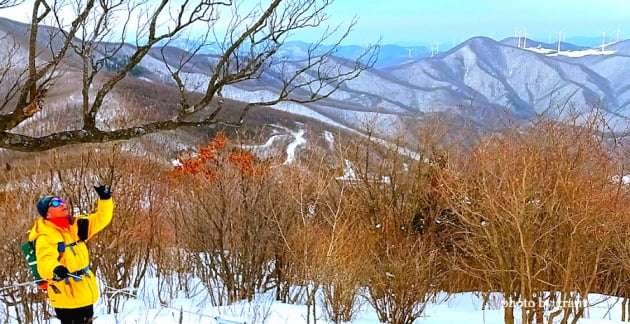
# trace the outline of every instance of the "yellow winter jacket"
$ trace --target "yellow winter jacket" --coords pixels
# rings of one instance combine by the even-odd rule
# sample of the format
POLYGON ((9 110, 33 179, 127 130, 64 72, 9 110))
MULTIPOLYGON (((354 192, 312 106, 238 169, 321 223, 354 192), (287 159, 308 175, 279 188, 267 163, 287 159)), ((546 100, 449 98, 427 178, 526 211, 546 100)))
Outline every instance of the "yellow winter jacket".
POLYGON ((112 199, 98 201, 96 212, 88 216, 82 215, 78 216, 68 229, 62 228, 43 218, 38 218, 29 234, 29 241, 35 241, 35 247, 37 262, 37 269, 41 277, 48 280, 48 295, 51 305, 55 308, 78 308, 94 304, 99 297, 99 291, 95 275, 89 268, 90 262, 88 249, 85 241, 79 241, 77 224, 79 219, 84 218, 89 219, 87 241, 110 223, 113 213, 114 204, 112 199), (80 273, 85 270, 85 274, 80 275, 81 280, 70 279, 61 281, 53 281, 53 269, 60 265, 64 265, 71 273, 76 272, 80 273), (65 246, 64 252, 60 253, 58 248, 62 242, 65 246))

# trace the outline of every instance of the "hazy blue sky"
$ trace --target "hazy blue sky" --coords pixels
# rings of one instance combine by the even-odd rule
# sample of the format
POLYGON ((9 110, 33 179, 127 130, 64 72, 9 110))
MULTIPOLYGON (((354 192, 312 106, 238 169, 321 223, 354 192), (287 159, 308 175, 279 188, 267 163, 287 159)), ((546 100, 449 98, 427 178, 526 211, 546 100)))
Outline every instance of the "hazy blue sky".
POLYGON ((458 43, 473 36, 488 36, 498 39, 513 36, 516 30, 527 31, 529 36, 541 41, 557 38, 557 32, 562 31, 569 38, 580 36, 602 37, 602 32, 616 40, 617 28, 621 30, 620 37, 630 38, 630 0, 338 0, 330 7, 331 22, 349 20, 356 14, 359 23, 349 42, 362 43, 373 41, 382 35, 384 43, 454 42, 458 43))
MULTIPOLYGON (((346 23, 356 16, 358 23, 346 43, 363 45, 376 42, 382 37, 382 43, 415 44, 430 44, 437 42, 447 45, 454 45, 474 36, 488 36, 498 40, 515 35, 516 31, 527 32, 528 37, 544 42, 557 40, 557 33, 562 31, 567 40, 580 36, 601 37, 604 31, 608 40, 616 40, 618 30, 622 39, 630 39, 630 0, 335 0, 327 12, 330 16, 329 24, 334 25, 346 23)), ((28 19, 30 10, 23 7, 0 10, 0 15, 23 21, 28 19)), ((259 0, 234 0, 251 4, 259 0)), ((264 4, 271 0, 262 0, 264 4)), ((311 42, 315 39, 303 39, 311 42)))

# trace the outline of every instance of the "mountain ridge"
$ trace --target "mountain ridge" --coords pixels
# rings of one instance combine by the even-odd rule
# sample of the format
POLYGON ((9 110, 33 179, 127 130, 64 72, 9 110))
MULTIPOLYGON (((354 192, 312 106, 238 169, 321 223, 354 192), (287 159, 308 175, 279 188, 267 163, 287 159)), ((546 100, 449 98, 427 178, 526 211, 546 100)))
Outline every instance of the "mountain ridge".
MULTIPOLYGON (((453 114, 461 116, 478 125, 492 129, 508 122, 525 123, 539 116, 562 118, 571 113, 585 114, 594 109, 601 109, 620 125, 625 125, 630 115, 630 81, 625 81, 630 59, 630 40, 608 45, 609 52, 598 53, 586 47, 563 43, 561 48, 567 48, 559 53, 548 44, 527 39, 528 48, 520 48, 517 38, 509 38, 499 41, 484 37, 473 37, 444 52, 430 54, 425 47, 418 47, 416 56, 412 57, 413 48, 385 45, 380 48, 399 53, 387 55, 389 62, 399 62, 393 65, 382 64, 366 70, 356 78, 341 85, 331 96, 316 103, 297 105, 291 109, 292 113, 307 116, 320 114, 339 125, 364 133, 366 120, 393 128, 378 127, 383 137, 397 132, 396 121, 406 123, 420 120, 428 114, 453 114), (567 111, 565 107, 571 107, 574 111, 567 111)), ((225 98, 246 102, 255 97, 259 99, 271 96, 281 87, 279 75, 285 69, 298 69, 303 66, 302 47, 311 45, 303 42, 289 42, 287 51, 283 51, 258 78, 225 88, 225 98)), ((174 41, 161 48, 153 48, 139 65, 140 70, 134 77, 155 83, 163 83, 169 79, 170 73, 163 60, 171 67, 176 67, 180 59, 192 55, 174 41)), ((194 54, 184 74, 191 82, 189 90, 194 91, 203 88, 207 83, 219 56, 213 53, 194 54)), ((13 25, 2 20, 3 32, 17 34, 28 25, 13 25)), ((339 48, 337 54, 358 53, 358 47, 339 48)), ((125 43, 119 55, 121 59, 135 46, 125 43)), ((102 43, 94 49, 101 51, 117 43, 102 43)), ((342 55, 335 63, 344 63, 347 59, 342 55)), ((305 97, 309 95, 306 89, 300 89, 305 97)), ((312 71, 312 77, 317 77, 317 71, 312 71)))

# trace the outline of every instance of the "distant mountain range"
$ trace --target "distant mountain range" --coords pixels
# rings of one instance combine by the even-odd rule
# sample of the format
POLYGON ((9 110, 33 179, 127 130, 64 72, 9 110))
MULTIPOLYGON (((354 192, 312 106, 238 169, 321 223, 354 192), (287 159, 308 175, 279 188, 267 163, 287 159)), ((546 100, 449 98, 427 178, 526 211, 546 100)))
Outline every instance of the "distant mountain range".
MULTIPOLYGON (((379 56, 374 67, 381 68, 396 65, 421 58, 431 56, 431 49, 424 46, 403 46, 392 44, 386 44, 380 46, 379 56)), ((283 58, 287 58, 293 60, 307 58, 309 49, 313 44, 301 41, 289 41, 284 44, 277 56, 283 58)), ((354 59, 365 51, 365 47, 357 45, 341 45, 337 47, 335 55, 348 59, 354 59)), ((182 38, 167 42, 163 42, 158 45, 163 46, 167 46, 174 47, 189 51, 195 48, 197 44, 196 40, 182 38)), ((223 51, 221 44, 213 43, 203 46, 198 52, 199 54, 210 55, 218 55, 223 51)), ((332 45, 321 45, 313 52, 320 54, 331 49, 332 45)))
POLYGON ((595 49, 563 42, 560 45, 560 54, 556 53, 558 44, 548 44, 529 39, 526 44, 527 48, 517 47, 517 39, 513 38, 497 41, 483 37, 476 37, 462 43, 446 52, 439 53, 431 57, 425 52, 423 57, 404 59, 401 54, 403 48, 392 46, 383 47, 381 54, 391 62, 398 60, 399 64, 382 64, 364 73, 357 79, 347 83, 341 91, 311 109, 353 128, 357 128, 361 121, 379 119, 389 126, 395 117, 418 118, 428 113, 456 113, 484 126, 496 127, 507 121, 525 122, 537 116, 544 115, 553 118, 589 112, 596 108, 605 112, 615 130, 626 130, 630 114, 630 80, 626 77, 630 71, 630 41, 623 41, 595 49))
MULTIPOLYGON (((364 133, 367 123, 371 124, 376 132, 389 135, 399 131, 399 123, 413 123, 431 114, 453 114, 482 127, 495 128, 510 123, 525 123, 540 115, 558 119, 572 113, 585 114, 597 108, 604 112, 615 130, 626 130, 630 116, 630 53, 630 41, 622 41, 609 44, 603 48, 593 48, 562 42, 557 53, 558 44, 511 38, 498 41, 483 37, 474 37, 444 52, 437 52, 436 48, 381 45, 376 66, 365 71, 357 78, 346 83, 330 97, 312 104, 282 104, 273 108, 317 119, 330 125, 364 133)), ((280 88, 279 76, 283 69, 300 69, 311 45, 300 41, 284 44, 275 61, 258 79, 227 87, 222 93, 226 98, 245 102, 272 96, 280 88)), ((170 72, 166 69, 163 57, 169 65, 176 66, 191 47, 191 41, 178 40, 163 48, 154 48, 132 74, 136 78, 155 83, 169 82, 170 72)), ((185 74, 191 91, 204 88, 221 52, 221 46, 212 43, 196 54, 185 74)), ((360 46, 341 46, 336 50, 337 62, 343 63, 364 51, 360 46)), ((130 52, 133 45, 126 45, 119 54, 121 62, 130 52)), ((15 33, 16 24, 0 23, 7 33, 15 33)), ((105 48, 114 44, 101 44, 105 48)), ((321 51, 330 49, 324 46, 321 51)))
MULTIPOLYGON (((433 45, 414 45, 384 44, 380 46, 380 54, 378 60, 376 61, 375 68, 385 68, 405 63, 410 61, 433 56, 439 53, 446 52, 457 46, 455 44, 449 46, 450 43, 436 43, 433 45)), ((567 51, 585 50, 591 48, 600 48, 601 44, 601 38, 593 37, 574 37, 566 41, 561 42, 561 49, 567 51)), ((284 44, 283 51, 278 54, 296 59, 306 57, 308 48, 313 44, 301 41, 291 41, 284 44)), ((519 42, 528 47, 540 47, 550 49, 557 49, 558 42, 542 42, 530 39, 511 37, 500 41, 500 43, 517 47, 519 42)), ((339 45, 336 55, 348 59, 354 59, 366 48, 359 45, 339 45)), ((194 48, 195 44, 195 40, 185 39, 178 39, 171 42, 167 45, 186 50, 194 48)), ((210 44, 202 48, 200 54, 219 54, 222 50, 220 44, 210 44)), ((330 45, 321 47, 318 52, 322 52, 330 49, 330 45)))

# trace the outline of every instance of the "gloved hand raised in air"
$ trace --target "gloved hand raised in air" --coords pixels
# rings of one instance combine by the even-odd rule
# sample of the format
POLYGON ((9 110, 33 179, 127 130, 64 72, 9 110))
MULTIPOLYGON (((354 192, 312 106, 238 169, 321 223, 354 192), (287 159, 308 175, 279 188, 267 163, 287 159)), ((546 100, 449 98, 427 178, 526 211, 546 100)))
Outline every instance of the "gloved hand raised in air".
POLYGON ((97 185, 99 186, 94 186, 94 188, 98 195, 101 200, 106 200, 111 198, 112 196, 111 187, 108 185, 97 185))
POLYGON ((67 278, 69 274, 69 270, 64 266, 62 265, 58 265, 58 266, 54 268, 53 273, 54 274, 53 279, 55 281, 61 281, 67 278))

